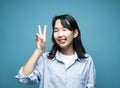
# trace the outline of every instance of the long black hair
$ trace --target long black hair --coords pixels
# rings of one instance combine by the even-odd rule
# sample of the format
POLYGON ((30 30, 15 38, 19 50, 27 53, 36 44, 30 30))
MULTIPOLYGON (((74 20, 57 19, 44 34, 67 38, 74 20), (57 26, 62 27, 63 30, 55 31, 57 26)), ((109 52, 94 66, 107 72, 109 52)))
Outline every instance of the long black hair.
POLYGON ((81 35, 80 30, 76 21, 72 16, 67 14, 62 14, 64 15, 59 15, 54 17, 52 20, 52 26, 53 30, 52 35, 52 39, 53 45, 48 57, 49 59, 53 59, 55 56, 57 50, 61 51, 60 50, 61 48, 59 46, 56 42, 54 38, 54 28, 56 20, 59 19, 61 20, 61 23, 64 28, 68 28, 69 30, 74 31, 77 29, 78 31, 78 36, 77 37, 73 39, 73 47, 77 54, 79 59, 85 59, 86 58, 85 55, 86 52, 84 47, 83 46, 81 39, 81 35))

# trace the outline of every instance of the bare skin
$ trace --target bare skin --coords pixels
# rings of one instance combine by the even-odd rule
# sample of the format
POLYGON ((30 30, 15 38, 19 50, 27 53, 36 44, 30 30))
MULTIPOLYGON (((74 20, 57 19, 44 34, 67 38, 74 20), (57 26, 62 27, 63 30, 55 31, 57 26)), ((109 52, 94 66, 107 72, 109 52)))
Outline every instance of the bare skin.
POLYGON ((77 37, 78 35, 78 33, 77 28, 75 31, 71 31, 67 28, 64 28, 61 23, 60 19, 57 19, 55 23, 54 32, 54 38, 57 43, 61 48, 61 53, 65 54, 66 55, 73 55, 75 51, 74 52, 73 45, 73 39, 77 37))
POLYGON ((38 31, 40 32, 36 34, 36 48, 33 54, 32 55, 23 67, 22 72, 24 75, 28 75, 32 73, 34 69, 35 65, 37 62, 39 58, 42 54, 44 51, 46 47, 46 26, 44 26, 44 29, 43 34, 42 34, 40 26, 38 26, 38 31))

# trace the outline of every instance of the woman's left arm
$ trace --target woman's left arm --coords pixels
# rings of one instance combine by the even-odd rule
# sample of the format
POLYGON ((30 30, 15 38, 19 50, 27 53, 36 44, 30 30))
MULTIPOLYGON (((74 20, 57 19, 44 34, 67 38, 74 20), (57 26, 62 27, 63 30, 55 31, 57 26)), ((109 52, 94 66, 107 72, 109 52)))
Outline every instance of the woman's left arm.
POLYGON ((90 59, 89 66, 88 74, 87 83, 87 88, 96 88, 96 70, 94 64, 94 63, 91 56, 88 58, 90 59))

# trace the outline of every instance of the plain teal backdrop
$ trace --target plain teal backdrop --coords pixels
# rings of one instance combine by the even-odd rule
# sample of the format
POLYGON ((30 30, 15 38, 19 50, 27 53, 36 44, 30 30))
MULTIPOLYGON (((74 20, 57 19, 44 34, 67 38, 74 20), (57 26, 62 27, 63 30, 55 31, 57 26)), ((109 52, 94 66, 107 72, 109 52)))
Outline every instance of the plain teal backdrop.
POLYGON ((26 62, 33 52, 35 48, 35 37, 37 30, 37 25, 39 24, 43 27, 44 24, 48 25, 47 26, 47 46, 46 51, 50 50, 52 45, 51 38, 51 30, 52 32, 51 21, 53 17, 53 16, 66 13, 71 15, 74 16, 78 23, 81 30, 83 43, 87 51, 93 58, 95 64, 97 75, 97 88, 120 88, 120 0, 0 0, 0 88, 37 88, 39 84, 35 85, 23 85, 19 83, 18 82, 15 78, 14 76, 18 73, 18 71, 22 65, 26 62))

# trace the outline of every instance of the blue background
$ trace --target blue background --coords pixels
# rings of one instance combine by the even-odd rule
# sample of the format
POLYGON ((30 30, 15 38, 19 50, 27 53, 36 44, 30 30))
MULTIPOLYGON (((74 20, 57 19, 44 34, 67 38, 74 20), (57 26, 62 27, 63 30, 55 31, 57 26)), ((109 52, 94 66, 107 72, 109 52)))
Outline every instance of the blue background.
POLYGON ((47 26, 47 46, 46 51, 50 50, 52 45, 51 38, 51 30, 52 32, 51 21, 53 17, 53 16, 61 14, 67 13, 73 16, 74 16, 78 23, 81 30, 83 43, 87 51, 93 58, 96 67, 97 75, 97 88, 120 88, 120 34, 120 1, 118 0, 0 0, 0 88, 37 88, 39 84, 33 85, 22 85, 16 80, 14 76, 18 73, 19 68, 25 63, 32 54, 34 52, 35 46, 35 37, 37 30, 37 25, 39 24, 43 27, 44 24, 48 25, 47 26))

